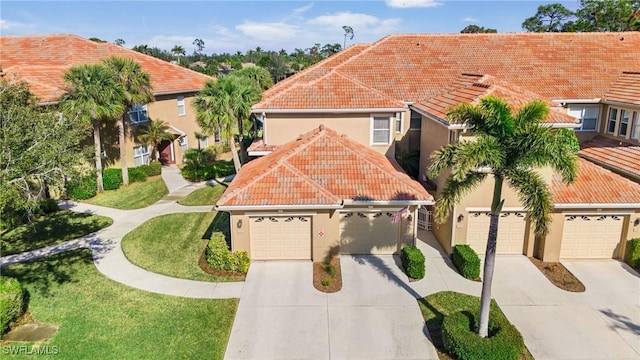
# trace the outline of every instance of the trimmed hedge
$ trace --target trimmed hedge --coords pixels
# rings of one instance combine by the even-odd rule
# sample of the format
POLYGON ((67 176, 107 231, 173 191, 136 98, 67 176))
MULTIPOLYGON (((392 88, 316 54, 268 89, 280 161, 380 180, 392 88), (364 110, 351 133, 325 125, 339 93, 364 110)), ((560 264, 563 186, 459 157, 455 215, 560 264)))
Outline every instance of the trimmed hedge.
POLYGON ((203 163, 196 166, 196 164, 192 162, 185 165, 182 170, 182 175, 185 179, 193 181, 208 180, 224 177, 235 173, 235 169, 232 161, 217 161, 214 163, 203 163))
POLYGON ((151 177, 161 175, 161 171, 162 165, 159 161, 155 161, 153 162, 152 162, 148 165, 141 165, 137 167, 137 168, 141 170, 145 173, 147 177, 151 177))
POLYGON ((452 257, 452 261, 463 277, 474 280, 479 279, 480 275, 480 259, 474 250, 469 246, 469 245, 463 244, 465 245, 458 245, 454 246, 452 257))
POLYGON ((205 255, 207 263, 213 268, 215 269, 234 272, 246 273, 249 269, 250 261, 247 251, 237 251, 231 252, 227 246, 223 232, 213 232, 207 246, 205 255))
POLYGON ((24 291, 19 281, 15 278, 3 277, 0 281, 0 334, 4 334, 9 328, 12 322, 18 319, 26 310, 25 302, 24 291))
POLYGON ((454 355, 461 360, 482 360, 486 359, 499 360, 516 360, 520 358, 524 351, 524 340, 519 332, 506 318, 498 317, 489 321, 489 337, 485 338, 481 337, 476 333, 478 321, 475 315, 467 311, 462 311, 451 314, 445 317, 442 326, 442 338, 444 347, 447 352, 454 355))
POLYGON ((67 184, 67 192, 68 196, 75 200, 85 200, 96 196, 97 192, 97 182, 95 174, 92 174, 83 178, 70 180, 67 184))
POLYGON ((130 183, 137 182, 141 182, 146 181, 147 176, 147 172, 139 167, 133 167, 128 169, 129 179, 130 183))
POLYGON ((407 275, 411 278, 416 279, 420 279, 424 278, 425 274, 425 258, 421 251, 417 247, 413 246, 406 246, 402 249, 401 258, 402 264, 404 268, 407 275))
POLYGON ((627 244, 627 249, 626 260, 627 264, 636 269, 640 269, 640 238, 634 238, 636 239, 629 240, 627 244))
POLYGON ((108 168, 103 171, 103 182, 104 190, 115 190, 119 188, 123 183, 122 172, 122 168, 108 168))

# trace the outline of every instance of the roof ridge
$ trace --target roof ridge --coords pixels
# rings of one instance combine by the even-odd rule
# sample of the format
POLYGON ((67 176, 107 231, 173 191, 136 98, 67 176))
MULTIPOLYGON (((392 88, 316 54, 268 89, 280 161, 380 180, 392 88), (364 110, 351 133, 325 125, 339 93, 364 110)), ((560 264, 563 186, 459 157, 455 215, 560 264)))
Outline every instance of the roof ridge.
POLYGON ((287 161, 282 161, 282 165, 286 167, 300 177, 307 183, 318 190, 320 192, 331 199, 337 202, 341 202, 343 200, 337 196, 308 176, 301 171, 288 161, 289 158, 287 158, 287 161))

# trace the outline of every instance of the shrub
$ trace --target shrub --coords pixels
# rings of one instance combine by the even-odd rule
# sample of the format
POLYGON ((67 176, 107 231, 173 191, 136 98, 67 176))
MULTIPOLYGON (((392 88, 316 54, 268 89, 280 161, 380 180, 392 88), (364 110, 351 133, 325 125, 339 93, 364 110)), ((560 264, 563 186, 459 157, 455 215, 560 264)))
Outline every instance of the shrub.
POLYGON ((145 170, 140 168, 141 167, 133 167, 128 169, 130 183, 137 182, 142 182, 146 180, 147 176, 147 174, 145 170))
POLYGON ((81 178, 73 179, 68 182, 66 187, 68 196, 75 200, 85 200, 94 197, 97 193, 97 183, 96 176, 93 174, 81 178))
POLYGON ((23 314, 26 309, 25 302, 24 291, 20 283, 17 279, 7 277, 3 277, 0 281, 0 334, 4 334, 9 328, 12 322, 19 318, 23 314))
POLYGON ((324 263, 322 266, 324 271, 330 276, 333 277, 335 276, 337 271, 336 267, 329 263, 324 263))
POLYGON ((122 168, 108 168, 103 171, 103 182, 104 190, 115 190, 119 188, 123 183, 122 174, 122 168))
POLYGON ((322 285, 325 286, 329 286, 331 283, 332 282, 328 279, 325 279, 321 281, 322 285))
POLYGON ((404 268, 407 275, 411 278, 416 279, 420 279, 424 278, 425 274, 425 258, 421 251, 417 247, 413 246, 406 246, 402 249, 401 258, 402 264, 404 268))
POLYGON ((459 360, 482 360, 486 359, 501 360, 516 360, 520 358, 524 351, 524 342, 522 337, 518 330, 505 318, 491 319, 489 323, 489 337, 485 338, 481 337, 476 333, 477 329, 477 320, 475 316, 467 311, 462 311, 451 314, 445 317, 442 326, 442 339, 445 350, 451 354, 455 355, 459 360))
POLYGON ((236 172, 232 161, 217 161, 209 164, 200 164, 197 167, 194 162, 189 162, 182 168, 182 175, 185 179, 193 181, 208 180, 227 176, 236 172))
POLYGON ((636 269, 640 269, 640 238, 636 238, 629 241, 628 240, 627 247, 626 262, 632 267, 636 269))
POLYGON ((232 252, 228 249, 224 234, 220 232, 214 232, 211 237, 206 249, 206 258, 207 262, 212 268, 220 270, 245 273, 248 271, 250 263, 249 257, 247 251, 236 251, 232 252))
POLYGON ((474 280, 480 278, 480 259, 474 250, 468 245, 455 245, 452 257, 452 261, 463 277, 474 280))
POLYGON ((54 199, 42 199, 39 204, 39 208, 43 215, 44 214, 49 214, 54 213, 60 210, 60 208, 56 200, 54 199))
POLYGON ((153 161, 155 162, 152 162, 148 165, 141 165, 137 167, 137 168, 141 170, 145 173, 147 177, 151 177, 161 175, 162 164, 157 161, 153 161))

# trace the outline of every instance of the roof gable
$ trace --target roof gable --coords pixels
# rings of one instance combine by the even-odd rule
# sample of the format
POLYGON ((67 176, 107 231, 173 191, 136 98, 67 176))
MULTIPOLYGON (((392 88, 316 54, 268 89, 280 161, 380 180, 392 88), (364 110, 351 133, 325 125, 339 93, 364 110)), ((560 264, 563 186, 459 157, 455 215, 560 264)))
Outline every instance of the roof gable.
POLYGON ((640 105, 640 72, 623 72, 613 85, 608 90, 604 96, 603 100, 625 103, 635 105, 640 105))
POLYGON ((597 136, 592 139, 581 144, 581 148, 579 155, 607 167, 627 173, 630 176, 640 180, 640 145, 635 145, 617 140, 606 138, 602 136, 597 136))

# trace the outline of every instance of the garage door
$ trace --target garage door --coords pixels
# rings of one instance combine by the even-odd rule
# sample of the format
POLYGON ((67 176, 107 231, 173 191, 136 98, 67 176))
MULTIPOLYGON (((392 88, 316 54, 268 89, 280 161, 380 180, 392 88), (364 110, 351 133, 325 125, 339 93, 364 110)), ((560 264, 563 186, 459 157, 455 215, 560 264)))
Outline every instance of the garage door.
POLYGON ((606 215, 608 216, 566 216, 564 222, 563 235, 562 240, 560 258, 573 259, 579 258, 590 259, 607 259, 618 257, 618 248, 620 243, 624 216, 606 215))
MULTIPOLYGON (((524 254, 524 240, 526 224, 526 213, 522 212, 504 212, 500 214, 496 253, 499 254, 524 254)), ((467 232, 467 244, 471 246, 478 254, 484 254, 486 250, 486 246, 490 222, 490 214, 487 212, 470 212, 469 216, 467 232)))
POLYGON ((311 259, 311 219, 308 217, 296 217, 259 217, 250 219, 251 227, 251 260, 278 260, 311 259))
POLYGON ((393 254, 397 248, 397 242, 399 223, 393 223, 391 219, 395 211, 384 212, 344 212, 340 214, 340 252, 343 254, 393 254))

